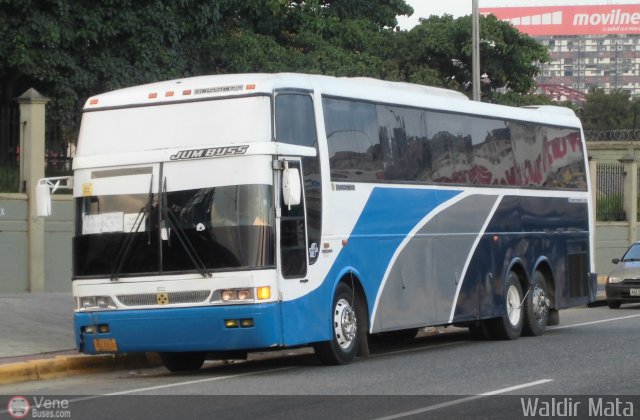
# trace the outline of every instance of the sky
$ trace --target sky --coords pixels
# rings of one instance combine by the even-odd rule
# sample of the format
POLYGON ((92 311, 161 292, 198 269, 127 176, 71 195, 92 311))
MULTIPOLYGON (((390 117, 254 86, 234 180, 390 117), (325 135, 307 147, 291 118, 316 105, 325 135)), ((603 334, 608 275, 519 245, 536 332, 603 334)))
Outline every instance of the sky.
MULTIPOLYGON (((431 15, 438 15, 449 14, 456 18, 462 16, 471 14, 472 0, 404 0, 414 9, 414 13, 411 17, 401 16, 398 17, 398 22, 401 29, 409 29, 417 24, 420 17, 427 17, 431 15)), ((527 6, 546 6, 569 5, 636 4, 640 7, 640 0, 479 0, 479 8, 486 7, 527 6)))

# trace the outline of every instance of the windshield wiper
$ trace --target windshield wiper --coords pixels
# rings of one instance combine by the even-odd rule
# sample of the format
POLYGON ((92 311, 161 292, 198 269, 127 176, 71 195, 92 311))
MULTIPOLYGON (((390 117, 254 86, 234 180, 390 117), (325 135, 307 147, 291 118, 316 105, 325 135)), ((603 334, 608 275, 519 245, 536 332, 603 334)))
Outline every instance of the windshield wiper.
MULTIPOLYGON (((162 220, 171 228, 175 231, 178 240, 195 267, 197 271, 201 274, 203 278, 211 277, 213 275, 208 271, 206 266, 189 240, 172 210, 167 206, 166 178, 164 178, 162 192, 162 220)), ((167 241, 169 238, 169 234, 167 234, 167 241)))
MULTIPOLYGON (((116 281, 118 280, 125 262, 130 252, 132 246, 135 240, 135 236, 134 234, 138 232, 144 220, 146 215, 151 213, 152 197, 153 175, 151 175, 148 197, 147 201, 144 207, 142 207, 138 213, 134 222, 131 227, 120 248, 110 275, 111 281, 116 281)), ((147 229, 148 233, 147 238, 147 245, 150 245, 151 241, 151 229, 147 229)))

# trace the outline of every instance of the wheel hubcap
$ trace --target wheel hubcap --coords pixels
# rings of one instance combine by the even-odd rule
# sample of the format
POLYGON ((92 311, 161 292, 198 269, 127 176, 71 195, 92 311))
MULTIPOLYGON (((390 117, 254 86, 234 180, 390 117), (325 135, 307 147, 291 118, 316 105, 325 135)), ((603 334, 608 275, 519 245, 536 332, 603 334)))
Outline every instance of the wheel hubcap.
POLYGON ((334 330, 336 339, 341 348, 346 349, 351 345, 356 337, 357 325, 357 321, 355 312, 349 302, 345 299, 341 299, 337 302, 334 314, 334 330))
POLYGON ((549 302, 545 295, 544 289, 537 285, 533 288, 532 303, 533 312, 537 322, 543 321, 546 316, 548 312, 549 302))
POLYGON ((508 318, 511 325, 515 326, 519 323, 521 316, 521 307, 520 294, 515 286, 511 285, 508 290, 506 298, 507 312, 508 318))

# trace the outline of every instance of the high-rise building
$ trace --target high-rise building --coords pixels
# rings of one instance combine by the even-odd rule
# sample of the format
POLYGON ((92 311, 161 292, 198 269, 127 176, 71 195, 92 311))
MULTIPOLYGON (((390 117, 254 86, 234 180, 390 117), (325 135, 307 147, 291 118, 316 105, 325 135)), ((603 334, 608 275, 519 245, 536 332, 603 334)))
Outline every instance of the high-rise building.
POLYGON ((633 96, 640 96, 640 4, 608 4, 604 5, 523 7, 502 7, 480 8, 481 14, 493 14, 500 19, 508 21, 520 31, 534 37, 549 48, 550 62, 543 64, 536 80, 540 90, 559 100, 569 100, 580 102, 593 86, 609 92, 618 89, 629 92, 633 96))

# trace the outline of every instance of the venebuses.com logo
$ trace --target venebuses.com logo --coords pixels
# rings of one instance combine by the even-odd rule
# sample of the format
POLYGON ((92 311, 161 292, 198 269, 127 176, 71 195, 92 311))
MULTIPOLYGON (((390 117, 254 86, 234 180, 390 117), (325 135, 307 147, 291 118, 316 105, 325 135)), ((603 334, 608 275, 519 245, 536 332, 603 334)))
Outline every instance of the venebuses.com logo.
POLYGON ((7 407, 8 412, 10 416, 17 419, 21 419, 26 418, 29 413, 31 407, 26 397, 20 396, 15 396, 9 400, 7 407))
POLYGON ((7 405, 7 411, 11 417, 16 419, 33 418, 71 418, 70 403, 68 399, 54 398, 49 398, 41 396, 33 396, 31 403, 28 398, 23 396, 14 396, 9 401, 7 405))

